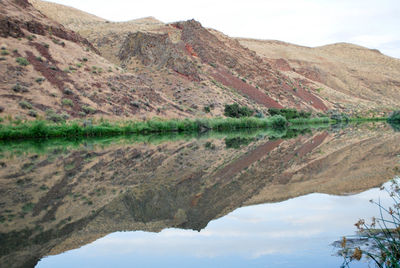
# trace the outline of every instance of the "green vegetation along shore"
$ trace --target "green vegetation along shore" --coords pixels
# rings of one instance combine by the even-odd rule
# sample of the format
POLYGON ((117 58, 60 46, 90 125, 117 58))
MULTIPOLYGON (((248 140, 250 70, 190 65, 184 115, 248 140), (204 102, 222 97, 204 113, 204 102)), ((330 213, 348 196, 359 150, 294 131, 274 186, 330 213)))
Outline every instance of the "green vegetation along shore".
MULTIPOLYGON (((41 120, 18 122, 11 122, 7 124, 0 124, 0 140, 8 140, 59 137, 91 137, 112 136, 132 134, 166 133, 171 132, 204 132, 210 130, 223 131, 258 128, 279 129, 286 128, 290 125, 315 124, 322 123, 334 123, 338 120, 333 120, 327 117, 286 119, 283 115, 275 115, 270 117, 260 118, 252 117, 230 118, 194 119, 172 120, 163 120, 157 119, 141 122, 128 121, 118 122, 110 122, 102 120, 95 123, 89 120, 79 121, 71 121, 59 123, 55 123, 41 120)), ((348 119, 351 121, 372 121, 386 120, 386 118, 375 118, 371 119, 348 119)))

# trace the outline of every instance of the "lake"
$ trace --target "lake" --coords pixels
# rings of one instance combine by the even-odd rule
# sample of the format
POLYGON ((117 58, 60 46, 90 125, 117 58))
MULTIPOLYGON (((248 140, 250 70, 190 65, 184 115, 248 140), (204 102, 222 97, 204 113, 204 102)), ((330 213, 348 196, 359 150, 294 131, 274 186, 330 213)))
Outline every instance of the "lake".
MULTIPOLYGON (((53 140, 6 142, 0 143, 0 267, 250 267, 339 267, 343 261, 332 243, 356 232, 354 224, 360 218, 368 219, 379 214, 378 208, 367 201, 380 198, 383 203, 390 203, 389 197, 378 188, 400 174, 400 134, 384 123, 369 123, 359 125, 306 127, 282 131, 258 130, 242 132, 137 136, 75 140, 53 140)), ((354 263, 351 267, 367 267, 366 262, 354 263)))

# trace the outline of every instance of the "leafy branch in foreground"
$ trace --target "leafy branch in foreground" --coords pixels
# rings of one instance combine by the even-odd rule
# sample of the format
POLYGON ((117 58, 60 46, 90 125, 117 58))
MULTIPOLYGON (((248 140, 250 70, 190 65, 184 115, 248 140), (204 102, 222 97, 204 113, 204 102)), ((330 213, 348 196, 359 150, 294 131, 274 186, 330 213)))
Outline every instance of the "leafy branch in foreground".
POLYGON ((379 210, 379 217, 377 218, 373 217, 370 223, 366 223, 364 219, 360 219, 355 225, 358 230, 358 234, 356 238, 351 238, 343 237, 343 238, 340 244, 341 249, 338 253, 344 257, 344 261, 341 267, 350 267, 350 263, 354 261, 359 261, 363 259, 377 267, 400 267, 400 188, 398 180, 394 179, 389 187, 382 187, 381 190, 385 190, 389 194, 394 204, 390 207, 386 207, 379 201, 370 200, 370 202, 378 206, 379 210))

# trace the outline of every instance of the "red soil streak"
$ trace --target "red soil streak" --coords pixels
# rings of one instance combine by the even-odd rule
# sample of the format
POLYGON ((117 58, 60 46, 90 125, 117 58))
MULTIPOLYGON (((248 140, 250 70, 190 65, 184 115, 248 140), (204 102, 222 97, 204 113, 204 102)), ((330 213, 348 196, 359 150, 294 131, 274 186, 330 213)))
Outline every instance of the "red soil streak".
POLYGON ((309 153, 319 146, 325 139, 329 134, 326 132, 323 133, 315 136, 314 136, 311 141, 308 142, 303 145, 302 147, 295 151, 295 155, 296 154, 300 157, 302 157, 309 153))
POLYGON ((269 141, 250 152, 241 157, 237 160, 229 164, 220 170, 215 174, 215 177, 219 177, 223 180, 228 180, 232 178, 241 171, 248 167, 252 164, 264 157, 270 152, 281 144, 284 140, 277 140, 273 141, 269 141))
POLYGON ((187 51, 191 56, 198 57, 197 53, 195 52, 193 48, 190 44, 186 43, 185 46, 185 47, 187 51))
POLYGON ((306 68, 302 68, 298 69, 296 67, 296 73, 298 73, 311 80, 314 81, 318 82, 323 83, 325 82, 323 78, 322 78, 320 73, 314 70, 306 68))
POLYGON ((281 58, 279 59, 275 59, 271 60, 271 62, 272 66, 281 71, 291 71, 291 68, 288 62, 285 60, 281 58))
POLYGON ((30 42, 31 45, 35 47, 38 52, 47 60, 53 64, 57 64, 58 62, 52 58, 51 54, 49 53, 49 49, 47 48, 42 44, 41 44, 34 42, 30 42))
POLYGON ((186 79, 190 81, 195 81, 199 82, 201 80, 199 79, 198 79, 195 77, 188 75, 182 73, 176 70, 174 70, 175 72, 176 73, 186 79))
POLYGON ((33 53, 30 51, 26 51, 26 54, 29 62, 33 65, 34 69, 43 75, 52 85, 56 86, 59 90, 63 92, 64 86, 64 82, 68 82, 72 83, 73 81, 70 80, 65 73, 59 70, 59 69, 55 70, 51 69, 47 63, 37 60, 33 53))
POLYGON ((322 101, 322 100, 310 92, 309 92, 298 86, 296 91, 294 91, 294 95, 298 96, 300 98, 308 103, 310 103, 310 101, 312 101, 311 105, 315 108, 319 110, 325 111, 328 110, 328 109, 322 101))
POLYGON ((286 163, 295 156, 302 157, 314 150, 317 147, 322 143, 329 134, 326 132, 323 133, 315 136, 311 139, 311 140, 304 144, 298 149, 294 150, 293 153, 287 155, 283 160, 284 163, 286 163))
POLYGON ((228 87, 231 87, 258 103, 264 105, 269 108, 283 108, 283 106, 278 103, 274 100, 261 91, 250 85, 244 82, 240 79, 232 75, 225 70, 219 69, 218 68, 217 72, 211 74, 212 77, 219 82, 228 87))

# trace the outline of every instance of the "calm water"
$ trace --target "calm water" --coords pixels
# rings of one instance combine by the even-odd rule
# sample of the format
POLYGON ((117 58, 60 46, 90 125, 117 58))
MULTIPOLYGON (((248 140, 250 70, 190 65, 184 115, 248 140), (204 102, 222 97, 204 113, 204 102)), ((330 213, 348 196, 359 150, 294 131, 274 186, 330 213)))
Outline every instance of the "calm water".
MULTIPOLYGON (((281 133, 260 131, 239 133, 209 133, 205 135, 179 135, 72 141, 63 140, 1 144, 0 149, 0 267, 340 267, 342 261, 331 244, 343 236, 355 233, 354 223, 360 218, 369 218, 378 214, 378 209, 367 201, 379 198, 384 202, 389 202, 388 197, 377 188, 397 175, 400 167, 400 134, 384 124, 367 124, 342 128, 305 129, 281 133)), ((366 267, 363 262, 351 267, 366 267)))

